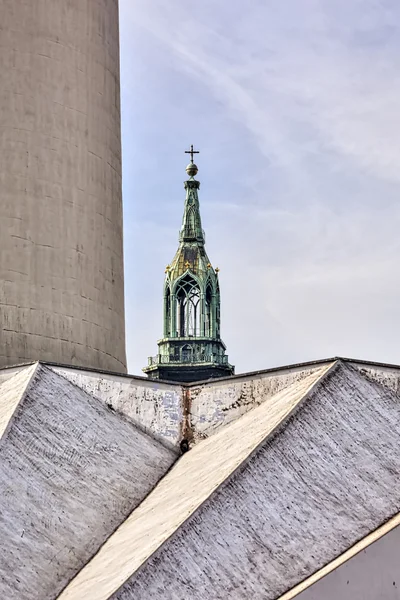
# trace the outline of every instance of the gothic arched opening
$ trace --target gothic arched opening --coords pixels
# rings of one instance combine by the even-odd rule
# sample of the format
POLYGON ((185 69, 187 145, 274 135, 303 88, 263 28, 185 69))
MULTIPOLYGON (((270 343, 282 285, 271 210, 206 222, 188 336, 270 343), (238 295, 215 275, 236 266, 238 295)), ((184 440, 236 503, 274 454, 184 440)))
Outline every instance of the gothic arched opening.
POLYGON ((184 362, 192 362, 193 360, 193 350, 191 346, 187 344, 182 347, 181 354, 181 361, 184 362))
POLYGON ((212 297, 213 297, 211 284, 209 282, 207 285, 205 297, 205 312, 204 335, 210 337, 212 336, 212 297))
POLYGON ((164 311, 165 309, 165 319, 164 321, 165 325, 165 329, 164 333, 167 337, 171 335, 171 294, 169 284, 166 288, 164 298, 165 306, 164 311))
POLYGON ((187 275, 179 282, 176 290, 177 310, 176 320, 179 337, 186 337, 190 336, 195 337, 200 335, 200 291, 197 283, 191 276, 187 275))

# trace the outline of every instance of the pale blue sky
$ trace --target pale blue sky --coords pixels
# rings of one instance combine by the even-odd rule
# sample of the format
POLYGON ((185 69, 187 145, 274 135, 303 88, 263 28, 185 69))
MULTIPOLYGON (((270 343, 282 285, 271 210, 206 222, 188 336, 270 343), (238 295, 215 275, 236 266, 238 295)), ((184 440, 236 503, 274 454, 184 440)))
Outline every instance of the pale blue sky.
POLYGON ((120 0, 124 203, 127 340, 129 372, 140 374, 162 333, 162 293, 164 269, 176 251, 184 201, 185 151, 192 142, 202 152, 197 158, 203 226, 207 236, 207 251, 214 265, 220 267, 222 299, 222 335, 237 373, 337 355, 400 363, 399 267, 400 255, 400 5, 399 0, 229 0, 202 0, 196 3, 179 0, 120 0))

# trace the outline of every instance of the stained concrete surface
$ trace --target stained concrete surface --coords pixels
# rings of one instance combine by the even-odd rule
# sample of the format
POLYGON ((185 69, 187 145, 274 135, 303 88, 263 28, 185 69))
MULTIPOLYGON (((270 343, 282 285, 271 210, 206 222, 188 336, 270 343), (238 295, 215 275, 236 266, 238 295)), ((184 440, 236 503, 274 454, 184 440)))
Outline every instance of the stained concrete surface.
POLYGON ((32 360, 45 360, 122 372, 126 371, 124 317, 121 170, 118 0, 0 0, 0 240, 0 367, 32 360))
POLYGON ((0 440, 0 527, 1 533, 0 556, 1 573, 0 582, 0 598, 7 600, 50 600, 56 597, 67 583, 88 561, 115 529, 146 496, 175 461, 178 455, 137 429, 128 421, 97 400, 45 367, 33 365, 30 369, 32 378, 26 387, 28 370, 23 370, 0 386, 0 409, 4 393, 8 402, 13 404, 12 414, 8 413, 9 425, 0 440))

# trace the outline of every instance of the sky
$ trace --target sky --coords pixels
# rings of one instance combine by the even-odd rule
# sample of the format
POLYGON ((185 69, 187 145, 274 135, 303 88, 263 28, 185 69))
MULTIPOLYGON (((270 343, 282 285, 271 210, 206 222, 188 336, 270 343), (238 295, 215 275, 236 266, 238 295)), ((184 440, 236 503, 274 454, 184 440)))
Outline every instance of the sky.
POLYGON ((183 184, 188 157, 184 153, 192 143, 201 153, 195 158, 199 169, 201 215, 207 238, 206 249, 213 265, 220 267, 222 336, 237 373, 334 356, 342 356, 400 364, 400 280, 400 3, 396 0, 229 0, 202 0, 198 3, 176 0, 120 0, 125 277, 128 372, 140 375, 149 355, 155 355, 162 330, 163 272, 177 250, 185 194, 183 184))

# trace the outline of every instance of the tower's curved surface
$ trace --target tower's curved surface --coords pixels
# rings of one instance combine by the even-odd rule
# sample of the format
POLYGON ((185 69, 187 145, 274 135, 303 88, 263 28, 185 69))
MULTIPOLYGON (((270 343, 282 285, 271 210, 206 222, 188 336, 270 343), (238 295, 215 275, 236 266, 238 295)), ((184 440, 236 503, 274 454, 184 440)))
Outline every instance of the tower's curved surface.
POLYGON ((121 179, 118 0, 0 0, 0 327, 0 366, 38 359, 122 372, 126 370, 125 348, 121 179))

